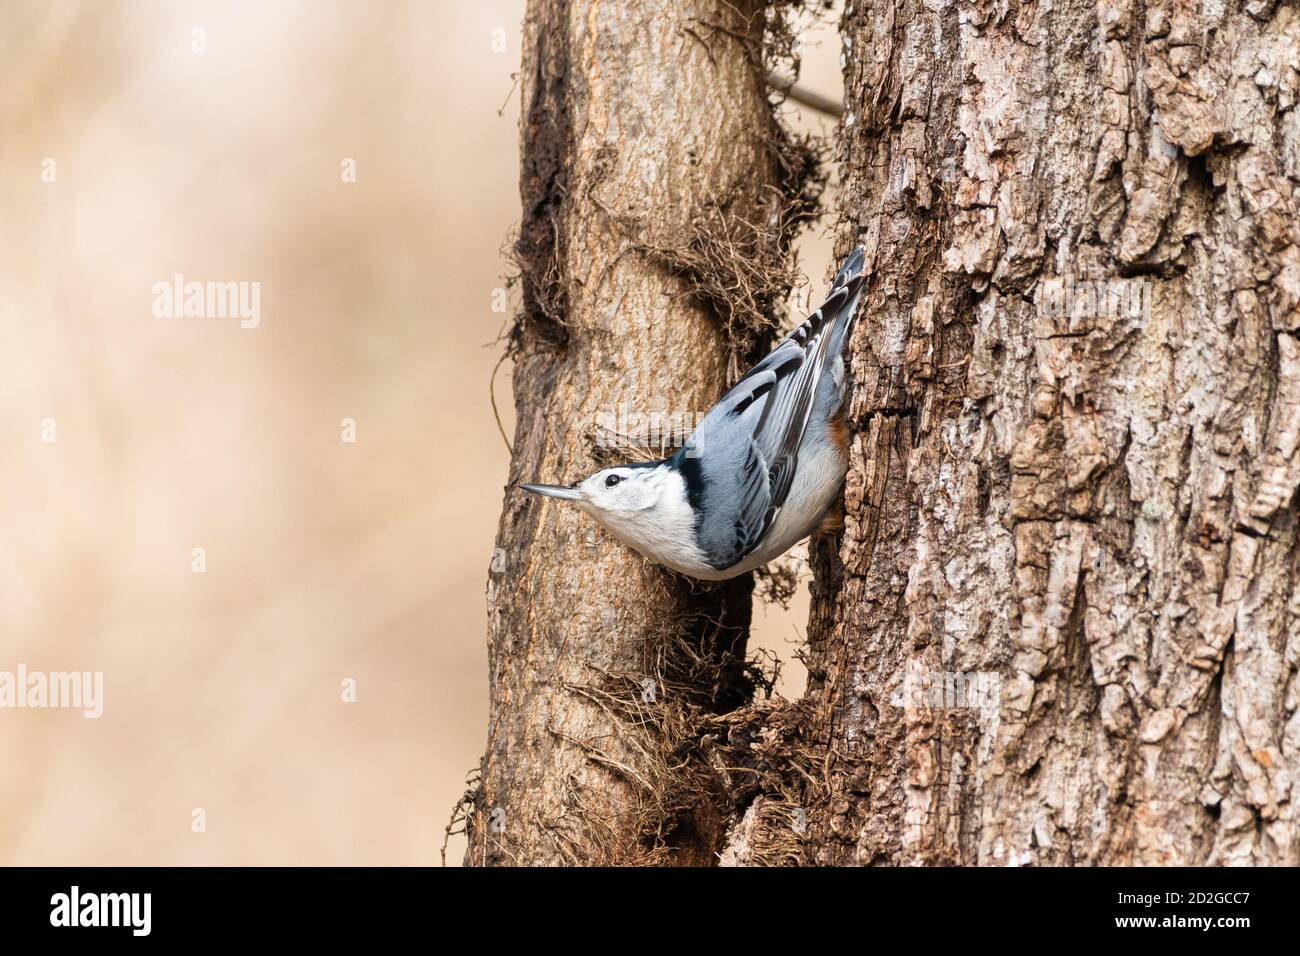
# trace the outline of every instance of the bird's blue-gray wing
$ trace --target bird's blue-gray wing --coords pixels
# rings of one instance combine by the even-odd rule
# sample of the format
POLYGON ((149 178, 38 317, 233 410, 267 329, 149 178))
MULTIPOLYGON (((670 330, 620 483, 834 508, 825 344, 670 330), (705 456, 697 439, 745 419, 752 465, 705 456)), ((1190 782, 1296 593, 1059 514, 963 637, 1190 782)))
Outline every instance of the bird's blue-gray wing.
POLYGON ((712 564, 720 569, 736 564, 754 549, 783 506, 793 482, 801 446, 821 374, 841 346, 861 289, 863 253, 856 249, 837 274, 830 297, 767 356, 744 375, 702 421, 677 458, 701 516, 697 534, 698 543, 712 564))

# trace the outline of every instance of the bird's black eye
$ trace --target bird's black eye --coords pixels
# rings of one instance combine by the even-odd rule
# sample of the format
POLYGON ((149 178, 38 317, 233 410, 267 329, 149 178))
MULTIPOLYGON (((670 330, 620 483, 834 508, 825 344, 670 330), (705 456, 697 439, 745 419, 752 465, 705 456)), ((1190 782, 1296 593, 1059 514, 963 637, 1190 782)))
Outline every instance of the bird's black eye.
POLYGON ((611 474, 606 479, 605 483, 607 487, 611 488, 617 485, 622 480, 620 475, 616 474, 611 474))

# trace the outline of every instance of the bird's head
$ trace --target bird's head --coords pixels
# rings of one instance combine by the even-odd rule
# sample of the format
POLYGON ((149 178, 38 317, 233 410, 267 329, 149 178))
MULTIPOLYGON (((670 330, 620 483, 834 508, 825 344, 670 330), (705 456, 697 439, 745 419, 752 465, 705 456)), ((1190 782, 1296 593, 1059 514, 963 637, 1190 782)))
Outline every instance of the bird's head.
POLYGON ((616 533, 629 522, 636 523, 636 518, 654 510, 661 502, 665 488, 663 461, 643 464, 623 465, 605 468, 570 486, 522 484, 523 489, 536 494, 571 501, 616 533))
POLYGON ((619 540, 655 561, 688 574, 708 576, 711 571, 697 545, 696 530, 698 515, 691 503, 686 480, 674 457, 666 460, 604 468, 571 486, 521 485, 527 491, 573 502, 619 540))

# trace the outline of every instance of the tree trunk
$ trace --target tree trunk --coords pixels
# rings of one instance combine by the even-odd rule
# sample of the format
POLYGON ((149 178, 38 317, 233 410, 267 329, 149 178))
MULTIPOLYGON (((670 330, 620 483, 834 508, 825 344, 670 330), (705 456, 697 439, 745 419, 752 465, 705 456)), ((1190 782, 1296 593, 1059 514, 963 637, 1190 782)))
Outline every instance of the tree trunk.
POLYGON ((807 738, 824 758, 825 776, 807 789, 809 831, 801 859, 822 864, 1296 864, 1299 860, 1300 543, 1295 492, 1300 480, 1300 265, 1298 236, 1300 14, 1268 0, 1188 5, 1167 0, 943 5, 912 0, 854 0, 849 17, 841 247, 866 243, 871 277, 852 347, 854 437, 843 541, 819 552, 810 645, 807 738))
MULTIPOLYGON (((590 529, 576 513, 508 494, 491 585, 493 709, 489 750, 471 824, 471 862, 636 861, 853 864, 1298 864, 1300 835, 1293 789, 1300 764, 1300 539, 1295 492, 1300 484, 1299 15, 1294 5, 1079 2, 1045 5, 854 0, 845 19, 847 96, 842 132, 841 252, 865 244, 870 276, 851 346, 851 455, 842 538, 817 544, 805 698, 743 704, 748 687, 736 661, 748 607, 745 588, 695 591, 602 539, 583 551, 590 529), (643 707, 635 693, 648 676, 666 693, 643 707)), ((724 352, 739 354, 724 283, 700 281, 700 260, 671 250, 674 224, 701 220, 700 199, 782 177, 753 118, 768 118, 747 44, 694 41, 688 18, 651 18, 653 3, 606 7, 536 2, 530 12, 525 75, 523 271, 526 315, 517 332, 519 429, 513 478, 574 479, 594 463, 576 424, 632 393, 702 411, 722 388, 724 352)), ((717 234, 762 200, 751 191, 737 205, 707 207, 717 234)))
POLYGON ((531 0, 524 27, 521 124, 523 217, 516 247, 524 305, 512 337, 517 424, 510 476, 488 586, 491 710, 487 748, 467 818, 469 864, 712 862, 725 820, 716 795, 686 780, 677 749, 703 714, 722 713, 748 700, 753 683, 743 665, 751 586, 748 577, 722 586, 697 585, 668 573, 614 542, 572 506, 516 490, 515 481, 573 482, 608 462, 598 440, 628 427, 629 416, 657 414, 668 446, 690 433, 690 414, 705 411, 763 340, 788 291, 787 252, 793 225, 807 213, 807 161, 775 125, 762 80, 763 4, 748 2, 531 0))

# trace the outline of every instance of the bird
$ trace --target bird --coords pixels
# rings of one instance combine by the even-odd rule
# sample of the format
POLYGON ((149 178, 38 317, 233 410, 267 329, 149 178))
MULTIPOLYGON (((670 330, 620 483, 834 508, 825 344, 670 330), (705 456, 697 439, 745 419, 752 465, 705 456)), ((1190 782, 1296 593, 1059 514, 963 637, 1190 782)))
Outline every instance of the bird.
POLYGON ((821 527, 839 498, 848 463, 844 414, 845 368, 842 353, 863 288, 864 250, 858 246, 837 271, 826 301, 749 371, 706 414, 680 449, 665 459, 606 467, 571 485, 519 484, 524 491, 572 502, 621 542, 653 561, 689 577, 707 581, 727 580, 767 564, 821 527))

